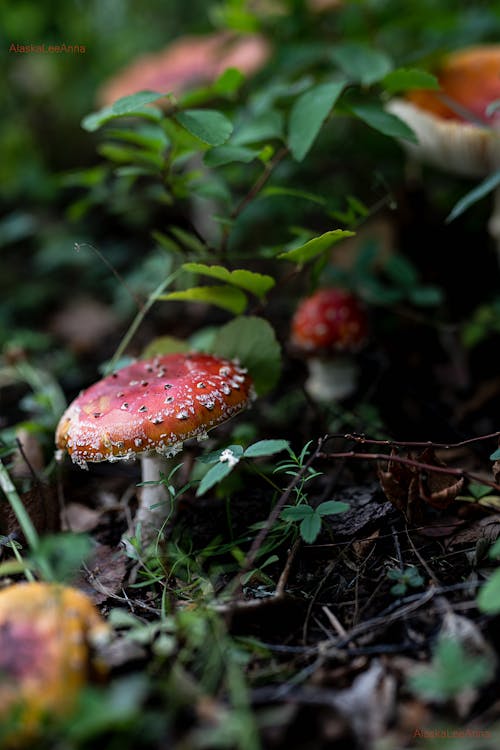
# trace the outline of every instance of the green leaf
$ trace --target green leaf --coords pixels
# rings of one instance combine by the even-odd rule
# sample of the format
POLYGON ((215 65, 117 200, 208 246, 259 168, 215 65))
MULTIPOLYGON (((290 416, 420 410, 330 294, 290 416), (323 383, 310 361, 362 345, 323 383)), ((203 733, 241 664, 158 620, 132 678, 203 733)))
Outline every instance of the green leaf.
POLYGON ((489 458, 491 459, 489 460, 495 461, 500 460, 500 447, 492 453, 489 458))
POLYGON ((350 509, 350 505, 347 503, 339 501, 326 501, 317 506, 316 511, 320 516, 332 515, 345 512, 350 509))
POLYGON ((325 233, 308 241, 300 246, 279 254, 278 258, 283 259, 300 264, 303 264, 313 259, 332 248, 336 243, 345 238, 354 236, 355 232, 337 229, 325 233))
POLYGON ((173 292, 159 296, 158 299, 170 301, 183 301, 202 302, 215 305, 229 311, 236 315, 240 314, 245 310, 247 303, 247 297, 241 290, 227 285, 221 286, 213 286, 193 287, 186 290, 173 292))
POLYGON ((348 77, 354 81, 358 81, 364 85, 370 85, 380 80, 390 72, 393 66, 392 62, 389 56, 383 52, 376 50, 364 45, 353 42, 354 43, 336 44, 331 53, 331 57, 348 77))
POLYGON ((72 580, 77 574, 82 565, 91 554, 93 547, 92 539, 86 534, 69 532, 61 532, 55 534, 44 535, 31 555, 33 562, 43 570, 44 563, 48 563, 53 575, 53 581, 64 582, 72 580))
POLYGON ((492 493, 492 488, 486 485, 482 484, 478 482, 470 482, 468 488, 470 493, 474 498, 479 499, 487 495, 492 493))
POLYGON ((392 94, 415 89, 431 89, 435 90, 440 88, 438 80, 434 75, 422 70, 410 68, 399 68, 390 72, 381 80, 381 84, 387 92, 392 94))
POLYGON ((274 110, 270 110, 256 116, 248 122, 243 122, 236 130, 231 140, 232 144, 240 146, 271 140, 283 138, 284 126, 284 117, 281 112, 274 110))
POLYGON ((443 300, 443 293, 440 288, 433 286, 417 286, 409 291, 408 295, 411 302, 416 305, 423 307, 429 307, 439 305, 443 300))
POLYGON ((484 684, 492 677, 493 664, 487 658, 476 655, 469 655, 460 642, 446 638, 440 638, 431 666, 425 668, 410 677, 410 685, 413 691, 425 698, 433 700, 445 700, 458 695, 465 690, 484 684))
POLYGON ((306 518, 314 514, 314 510, 308 505, 300 505, 298 506, 289 506, 284 508, 281 513, 281 518, 286 521, 301 521, 306 518))
POLYGON ((270 439, 268 440, 261 440, 249 446, 244 452, 244 458, 252 458, 273 455, 289 448, 289 441, 280 439, 270 439))
POLYGON ((446 223, 451 222, 463 213, 475 203, 479 201, 489 193, 497 188, 500 184, 500 169, 488 177, 472 190, 460 199, 455 205, 446 219, 446 223))
POLYGON ((293 106, 290 115, 288 135, 288 144, 293 156, 299 162, 306 156, 321 128, 322 124, 329 114, 345 85, 345 81, 339 82, 320 84, 310 89, 298 97, 293 106))
POLYGON ((321 529, 321 518, 319 514, 313 512, 303 519, 300 525, 300 532, 301 536, 306 543, 313 543, 319 534, 321 529))
POLYGON ((365 123, 379 132, 390 137, 401 138, 408 140, 414 143, 418 142, 416 135, 410 127, 399 118, 392 114, 385 111, 381 106, 374 104, 355 104, 350 107, 351 111, 365 123))
POLYGON ((479 592, 477 599, 477 604, 480 611, 489 614, 496 614, 500 613, 500 570, 496 570, 489 579, 482 587, 479 592))
POLYGON ((234 467, 234 465, 227 461, 223 462, 220 461, 211 467, 202 479, 197 489, 196 496, 200 496, 202 495, 223 479, 230 474, 234 467))
POLYGON ((256 392, 260 395, 267 393, 275 386, 279 378, 281 370, 281 350, 274 331, 270 324, 261 318, 250 316, 237 318, 220 328, 212 344, 211 352, 216 355, 230 359, 238 359, 244 367, 248 368, 250 374, 253 379, 256 392))
POLYGON ((202 109, 190 109, 178 113, 174 116, 176 121, 190 133, 202 141, 212 146, 219 146, 226 142, 232 133, 233 126, 230 120, 220 112, 214 110, 202 109))
POLYGON ((159 99, 163 98, 169 94, 148 91, 142 91, 126 97, 120 98, 110 106, 104 108, 83 118, 81 122, 82 128, 90 132, 94 132, 107 122, 120 117, 127 116, 142 117, 152 120, 157 121, 161 119, 162 113, 160 109, 146 106, 159 99))
POLYGON ((245 80, 245 75, 236 68, 226 68, 213 84, 211 88, 214 93, 222 96, 229 97, 235 94, 242 86, 245 80))
POLYGON ((256 295, 257 297, 262 298, 275 284, 274 279, 270 276, 242 269, 230 271, 221 266, 215 265, 211 266, 199 263, 190 262, 182 264, 183 269, 192 273, 196 273, 215 278, 243 289, 256 295))
POLYGON ((226 145, 209 150, 204 157, 204 163, 208 166, 213 167, 217 167, 236 162, 249 163, 259 157, 260 150, 252 149, 242 146, 226 145))
POLYGON ((500 539, 496 539, 498 540, 494 543, 489 551, 489 557, 493 559, 497 558, 500 554, 500 539))

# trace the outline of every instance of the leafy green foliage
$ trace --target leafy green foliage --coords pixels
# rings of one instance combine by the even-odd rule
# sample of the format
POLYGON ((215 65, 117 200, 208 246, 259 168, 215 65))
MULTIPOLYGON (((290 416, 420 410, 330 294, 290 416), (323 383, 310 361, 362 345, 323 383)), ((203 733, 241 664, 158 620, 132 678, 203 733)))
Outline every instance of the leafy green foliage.
POLYGON ((184 263, 182 267, 189 272, 201 274, 221 280, 250 292, 261 298, 275 285, 274 279, 270 276, 241 269, 230 271, 221 266, 209 266, 202 263, 184 263))
POLYGON ((192 135, 211 146, 219 146, 226 142, 231 134, 233 129, 231 121, 224 115, 220 112, 213 110, 198 110, 192 109, 180 112, 175 115, 176 121, 180 124, 192 135))
POLYGON ((240 445, 231 445, 227 447, 203 456, 199 460, 203 463, 210 464, 214 464, 203 477, 199 485, 197 492, 197 496, 202 495, 229 475, 241 460, 245 458, 254 458, 267 457, 288 449, 289 445, 288 441, 284 440, 261 440, 245 449, 240 445))
POLYGON ((160 110, 146 106, 166 96, 166 94, 148 91, 143 91, 132 95, 121 98, 108 107, 106 107, 95 113, 90 114, 83 119, 81 124, 84 129, 90 132, 96 131, 104 125, 113 120, 123 117, 139 117, 158 121, 161 117, 160 110))
POLYGON ((327 232, 285 252, 281 253, 278 257, 301 265, 315 259, 319 256, 328 251, 336 244, 345 238, 355 236, 353 231, 336 229, 327 232))
POLYGON ((389 137, 400 138, 407 140, 413 143, 417 143, 417 137, 408 125, 396 116, 384 110, 380 105, 372 103, 351 104, 350 109, 352 113, 372 128, 389 137))
POLYGON ((167 293, 159 296, 158 299, 169 301, 180 301, 201 302, 218 306, 236 315, 242 314, 247 306, 247 298, 245 294, 238 289, 227 285, 220 285, 208 286, 193 287, 186 290, 167 293))
POLYGON ((346 81, 321 84, 306 91, 297 98, 292 108, 289 125, 288 143, 292 154, 297 161, 301 161, 307 154, 314 142, 321 127, 341 93, 346 81))
POLYGON ((491 680, 493 665, 485 656, 469 655, 459 642, 446 638, 440 638, 434 654, 432 665, 411 677, 410 684, 411 690, 422 698, 439 701, 444 701, 457 696, 463 691, 475 687, 481 686, 491 680))
POLYGON ((281 369, 281 350, 274 331, 270 324, 261 318, 253 316, 246 316, 237 318, 220 328, 210 348, 213 354, 231 359, 238 359, 248 370, 254 382, 255 388, 258 395, 263 395, 274 388, 279 378, 281 369))
POLYGON ((446 220, 448 222, 455 220, 473 205, 494 190, 500 186, 500 171, 499 169, 485 179, 476 187, 460 199, 453 208, 446 220))
POLYGON ((348 503, 337 501, 324 501, 315 508, 307 504, 290 506, 285 507, 281 514, 281 518, 288 522, 300 522, 299 528, 302 539, 307 543, 313 543, 321 532, 322 520, 325 516, 332 515, 344 512, 350 508, 348 503))
POLYGON ((434 90, 439 89, 439 85, 437 77, 425 71, 413 68, 399 68, 388 73, 381 81, 381 85, 391 94, 399 93, 415 89, 429 89, 434 90))
POLYGON ((335 45, 331 52, 331 57, 341 68, 351 81, 358 82, 365 86, 373 84, 387 76, 393 67, 390 57, 384 52, 374 49, 367 45, 353 42, 348 42, 335 45))
POLYGON ((405 594, 409 588, 418 588, 424 584, 424 580, 415 566, 409 566, 402 570, 394 568, 387 571, 387 578, 396 582, 391 588, 390 590, 393 595, 401 596, 405 594))

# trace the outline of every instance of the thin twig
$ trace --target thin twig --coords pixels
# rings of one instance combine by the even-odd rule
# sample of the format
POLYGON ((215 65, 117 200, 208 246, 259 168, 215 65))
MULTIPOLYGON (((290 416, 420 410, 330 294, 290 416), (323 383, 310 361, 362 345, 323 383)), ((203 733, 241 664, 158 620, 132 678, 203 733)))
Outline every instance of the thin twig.
POLYGON ((136 307, 140 312, 142 305, 142 301, 134 292, 125 280, 108 259, 94 246, 88 243, 75 243, 74 247, 77 253, 82 248, 89 248, 106 266, 112 273, 121 285, 127 292, 134 302, 136 307))
POLYGON ((364 435, 355 433, 335 434, 329 435, 327 439, 339 438, 350 440, 363 444, 372 445, 379 445, 389 447, 430 448, 453 449, 466 446, 474 443, 496 438, 500 438, 500 431, 467 439, 454 443, 442 443, 431 441, 401 441, 389 439, 379 440, 368 438, 364 435))
POLYGON ((389 463, 393 462, 415 467, 420 470, 432 473, 438 473, 463 478, 483 484, 492 488, 500 492, 500 485, 492 480, 487 479, 480 475, 458 468, 444 467, 426 463, 407 457, 392 455, 381 453, 359 453, 355 451, 343 451, 345 452, 322 453, 318 453, 317 457, 323 459, 354 459, 372 461, 384 461, 389 463))

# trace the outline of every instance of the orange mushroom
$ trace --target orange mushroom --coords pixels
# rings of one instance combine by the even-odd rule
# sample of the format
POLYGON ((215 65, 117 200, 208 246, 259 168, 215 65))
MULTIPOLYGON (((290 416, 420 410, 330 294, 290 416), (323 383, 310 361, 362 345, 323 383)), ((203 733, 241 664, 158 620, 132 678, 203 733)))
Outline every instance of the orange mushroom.
MULTIPOLYGON (((387 108, 410 126, 418 138, 418 144, 404 143, 411 156, 454 174, 472 177, 486 177, 500 168, 500 109, 488 107, 493 102, 500 99, 500 45, 485 45, 461 50, 448 55, 436 72, 441 89, 437 91, 413 91, 405 97, 392 99, 387 108)), ((500 257, 500 189, 496 188, 493 214, 489 222, 488 228, 497 245, 497 250, 500 257)))
POLYGON ((48 583, 35 582, 23 584, 14 584, 0 591, 0 725, 8 728, 3 747, 19 747, 36 735, 45 719, 65 715, 71 710, 79 692, 96 671, 105 672, 104 668, 93 656, 91 648, 108 637, 108 627, 92 603, 82 592, 70 587, 48 583))

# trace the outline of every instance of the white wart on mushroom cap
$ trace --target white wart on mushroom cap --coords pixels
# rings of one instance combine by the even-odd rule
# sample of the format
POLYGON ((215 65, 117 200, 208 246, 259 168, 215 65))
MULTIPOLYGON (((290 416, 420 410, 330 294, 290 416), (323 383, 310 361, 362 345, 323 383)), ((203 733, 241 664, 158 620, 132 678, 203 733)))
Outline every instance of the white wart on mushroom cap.
POLYGON ((238 363, 201 353, 182 354, 178 353, 147 360, 138 361, 106 377, 81 393, 71 404, 61 418, 56 434, 56 443, 58 448, 69 453, 73 461, 83 467, 89 462, 111 461, 156 453, 166 456, 174 455, 181 449, 184 441, 193 437, 203 438, 207 431, 245 409, 255 397, 252 381, 245 368, 240 367, 238 363))

